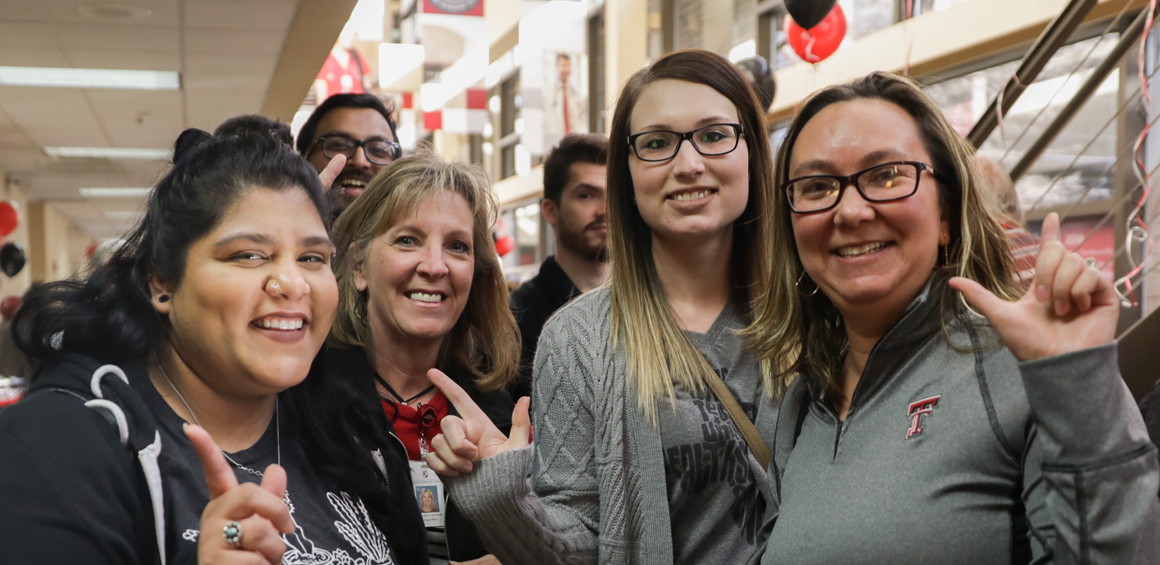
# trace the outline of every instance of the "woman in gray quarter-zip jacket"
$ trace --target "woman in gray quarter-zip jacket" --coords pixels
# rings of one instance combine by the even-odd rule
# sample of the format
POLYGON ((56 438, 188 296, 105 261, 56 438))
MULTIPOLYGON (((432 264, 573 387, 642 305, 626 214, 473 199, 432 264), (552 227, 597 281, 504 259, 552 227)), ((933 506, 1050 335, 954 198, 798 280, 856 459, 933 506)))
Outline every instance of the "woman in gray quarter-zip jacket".
POLYGON ((774 206, 781 237, 773 238, 781 263, 801 275, 797 293, 781 305, 790 328, 775 337, 785 348, 800 348, 797 379, 784 397, 775 441, 774 474, 778 501, 763 564, 854 563, 1149 563, 1160 559, 1160 505, 1157 498, 1157 458, 1137 409, 1118 373, 1114 334, 1120 306, 1109 278, 1059 243, 1059 217, 1050 214, 1043 224, 1041 249, 1031 290, 1020 288, 998 216, 975 188, 970 149, 949 125, 935 105, 909 80, 881 72, 817 92, 801 105, 778 156, 778 181, 785 194, 774 206))

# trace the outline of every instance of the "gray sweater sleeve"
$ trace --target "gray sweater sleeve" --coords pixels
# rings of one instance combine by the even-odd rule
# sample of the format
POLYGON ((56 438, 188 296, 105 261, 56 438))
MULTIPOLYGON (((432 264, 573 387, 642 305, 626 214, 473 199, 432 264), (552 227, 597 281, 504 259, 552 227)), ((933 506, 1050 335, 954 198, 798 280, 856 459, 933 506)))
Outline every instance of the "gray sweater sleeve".
POLYGON ((1074 564, 1160 563, 1160 478, 1156 450, 1149 439, 1143 420, 1118 372, 1117 346, 1113 344, 1020 364, 1023 382, 1036 426, 1032 438, 1033 448, 1025 461, 1026 503, 1033 536, 1032 550, 1037 563, 1074 564))
POLYGON ((589 564, 597 562, 600 507, 598 490, 597 463, 594 458, 593 373, 603 367, 602 341, 583 331, 584 321, 568 315, 553 317, 543 332, 537 352, 534 373, 534 442, 531 448, 501 454, 480 461, 474 471, 448 480, 450 493, 464 514, 474 522, 487 548, 506 565, 589 564), (530 487, 527 478, 530 469, 532 477, 530 487))

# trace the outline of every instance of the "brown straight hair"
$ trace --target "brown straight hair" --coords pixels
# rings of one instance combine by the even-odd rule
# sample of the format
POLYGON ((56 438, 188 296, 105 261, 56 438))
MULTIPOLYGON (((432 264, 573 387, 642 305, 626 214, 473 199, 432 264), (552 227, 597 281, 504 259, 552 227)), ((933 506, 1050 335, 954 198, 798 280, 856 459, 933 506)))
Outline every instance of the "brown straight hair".
MULTIPOLYGON (((737 109, 749 158, 749 192, 747 206, 735 223, 732 256, 735 287, 744 294, 751 312, 768 311, 768 292, 774 286, 771 251, 767 243, 772 231, 770 208, 775 198, 772 161, 765 115, 749 84, 737 68, 725 58, 702 49, 673 52, 630 77, 620 95, 611 124, 608 181, 609 252, 612 259, 611 296, 612 337, 614 346, 623 347, 629 388, 636 391, 641 410, 655 422, 657 399, 667 397, 675 403, 674 383, 691 392, 703 392, 711 366, 680 329, 672 313, 652 256, 651 231, 637 209, 628 161, 633 156, 627 139, 631 132, 630 116, 643 90, 656 81, 667 79, 707 85, 731 101, 737 109)), ((780 358, 751 346, 757 352, 765 389, 771 397, 777 397, 784 388, 784 380, 774 380, 780 358)), ((747 338, 746 346, 761 345, 747 338)))
POLYGON ((486 173, 478 167, 459 162, 447 162, 429 148, 421 148, 412 155, 395 161, 373 178, 364 191, 338 218, 332 234, 337 251, 335 270, 340 294, 338 312, 329 337, 330 344, 368 349, 373 347, 367 309, 367 296, 355 287, 354 275, 366 261, 371 242, 386 232, 398 221, 411 215, 423 201, 447 190, 462 196, 472 210, 474 269, 471 290, 464 311, 443 341, 436 367, 446 371, 452 365, 473 374, 481 391, 502 389, 517 376, 521 346, 518 327, 508 305, 508 292, 491 235, 491 228, 497 217, 497 201, 486 173))
MULTIPOLYGON (((941 207, 950 224, 949 261, 937 268, 976 281, 998 296, 1012 301, 1022 294, 999 216, 977 188, 977 175, 972 164, 973 149, 951 127, 940 110, 913 81, 893 74, 874 72, 862 78, 824 88, 804 100, 790 125, 777 157, 777 184, 782 187, 789 179, 789 163, 795 143, 806 124, 823 109, 833 104, 861 99, 878 99, 897 105, 913 118, 932 161, 941 207)), ((776 286, 771 291, 766 310, 756 310, 753 337, 766 350, 782 356, 796 356, 796 361, 782 370, 785 378, 800 371, 819 381, 830 394, 840 393, 836 384, 848 342, 841 314, 823 292, 804 298, 793 284, 804 271, 796 248, 787 196, 780 189, 773 208, 775 230, 769 241, 775 261, 774 266, 776 286)), ((939 296, 944 338, 953 347, 964 349, 950 341, 947 324, 966 309, 960 295, 947 285, 939 296)))

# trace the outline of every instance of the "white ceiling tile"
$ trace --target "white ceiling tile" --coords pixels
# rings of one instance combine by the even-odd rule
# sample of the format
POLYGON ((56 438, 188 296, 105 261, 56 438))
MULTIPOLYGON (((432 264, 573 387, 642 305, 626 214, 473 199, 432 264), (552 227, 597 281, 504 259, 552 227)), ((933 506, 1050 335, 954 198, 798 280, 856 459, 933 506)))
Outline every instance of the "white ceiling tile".
POLYGON ((185 0, 184 24, 189 27, 214 27, 243 29, 247 28, 266 29, 288 29, 291 21, 297 9, 297 4, 288 2, 220 2, 201 0, 185 0))
POLYGON ((172 28, 144 26, 112 25, 93 25, 58 23, 51 26, 61 48, 158 51, 179 52, 179 34, 172 28))
POLYGON ((79 125, 72 127, 24 127, 25 132, 39 146, 64 146, 101 147, 108 146, 104 132, 95 124, 83 126, 79 125))
POLYGON ((261 73, 271 73, 277 63, 277 54, 263 55, 259 54, 193 53, 186 53, 184 71, 191 73, 248 74, 261 73))
POLYGON ((0 65, 9 66, 48 67, 71 67, 69 60, 56 48, 27 48, 4 46, 0 46, 0 65))
POLYGON ((126 147, 171 147, 183 129, 180 125, 167 127, 144 127, 127 124, 106 124, 104 129, 115 146, 126 147))
POLYGON ((144 17, 112 18, 86 14, 77 9, 80 5, 99 3, 113 3, 115 2, 91 2, 87 0, 40 0, 43 2, 52 4, 51 16, 54 21, 76 23, 91 25, 140 25, 176 27, 180 25, 178 0, 117 0, 115 3, 135 8, 143 8, 149 12, 144 17))
MULTIPOLYGON (((0 46, 6 46, 30 48, 57 48, 51 26, 45 23, 32 22, 0 21, 0 46)), ((6 20, 2 15, 2 9, 0 9, 0 20, 6 20)))
POLYGON ((3 0, 0 4, 0 20, 9 21, 47 21, 51 19, 52 4, 44 0, 3 0))
POLYGON ((184 32, 185 53, 224 53, 232 55, 248 54, 277 56, 280 52, 285 39, 286 29, 244 29, 198 28, 188 27, 184 32))
POLYGON ((183 93, 175 91, 134 91, 130 92, 92 89, 85 92, 97 116, 102 122, 107 124, 111 122, 140 125, 148 127, 181 125, 183 118, 182 105, 183 93))
POLYGON ((116 50, 94 49, 65 49, 65 56, 72 67, 169 71, 181 71, 180 54, 174 51, 116 50))
POLYGON ((264 93, 270 79, 269 74, 249 74, 227 75, 208 73, 185 73, 182 77, 183 88, 192 95, 202 91, 209 90, 215 91, 226 90, 260 91, 264 93))

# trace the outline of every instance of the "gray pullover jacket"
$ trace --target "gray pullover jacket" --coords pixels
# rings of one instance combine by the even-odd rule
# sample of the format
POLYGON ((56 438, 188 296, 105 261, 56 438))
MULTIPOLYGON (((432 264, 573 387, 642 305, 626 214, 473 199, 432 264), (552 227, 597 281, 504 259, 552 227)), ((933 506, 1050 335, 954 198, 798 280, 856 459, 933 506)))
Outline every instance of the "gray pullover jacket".
POLYGON ((780 505, 762 564, 831 563, 1070 563, 1124 564, 1160 562, 1160 500, 1156 495, 1160 476, 1155 448, 1150 442, 1140 415, 1118 372, 1115 344, 1020 364, 982 319, 972 326, 956 322, 949 328, 952 341, 975 349, 961 352, 949 346, 942 336, 937 296, 943 285, 935 279, 871 352, 843 423, 815 381, 800 377, 785 395, 775 438, 774 475, 780 505))
MULTIPOLYGON (((449 492, 464 514, 475 523, 486 547, 506 565, 613 564, 672 565, 673 545, 660 432, 638 408, 635 394, 625 392, 625 359, 610 347, 610 292, 601 288, 578 298, 551 317, 542 334, 535 361, 533 398, 535 441, 533 447, 507 452, 477 462, 473 472, 448 479, 449 492)), ((762 406, 757 417, 776 417, 776 405, 762 406)), ((773 496, 769 483, 761 482, 767 501, 773 496)))

